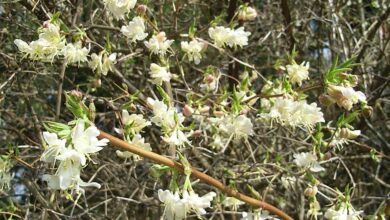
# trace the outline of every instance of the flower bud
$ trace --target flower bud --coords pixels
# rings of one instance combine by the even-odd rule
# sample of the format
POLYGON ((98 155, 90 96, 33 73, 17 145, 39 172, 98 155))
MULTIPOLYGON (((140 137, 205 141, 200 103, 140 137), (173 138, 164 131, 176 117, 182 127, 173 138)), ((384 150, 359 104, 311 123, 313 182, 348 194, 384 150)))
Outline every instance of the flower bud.
POLYGON ((212 75, 207 75, 205 79, 208 84, 212 83, 215 79, 216 78, 212 75))
POLYGON ((193 114, 194 110, 188 105, 185 105, 182 110, 184 116, 189 117, 193 114))
POLYGON ((202 135, 202 130, 196 130, 192 133, 193 137, 201 137, 202 135))
POLYGON ((373 109, 372 107, 367 105, 367 106, 364 107, 362 112, 364 116, 368 118, 371 117, 372 113, 373 113, 373 109))
POLYGON ((361 133, 361 131, 359 130, 355 130, 351 131, 350 129, 346 128, 341 128, 339 135, 341 138, 350 139, 354 139, 358 137, 361 133))
POLYGON ((210 107, 209 106, 205 106, 199 109, 199 110, 201 114, 209 114, 210 107))
POLYGON ((318 191, 318 190, 317 186, 311 186, 313 187, 309 187, 305 189, 304 194, 304 195, 308 197, 312 197, 316 196, 316 195, 318 191))
POLYGON ((136 8, 136 12, 139 14, 143 14, 146 13, 147 9, 148 9, 146 5, 142 4, 141 4, 136 8))
POLYGON ((44 29, 45 28, 49 28, 48 27, 50 23, 50 21, 48 20, 46 21, 44 21, 42 25, 44 29))
POLYGON ((222 111, 214 111, 213 114, 217 117, 221 117, 225 115, 226 114, 222 111))
POLYGON ((251 7, 244 7, 246 6, 242 7, 241 8, 238 13, 238 20, 243 21, 253 21, 257 17, 257 13, 255 9, 251 7))
POLYGON ((134 112, 138 111, 137 110, 137 108, 135 104, 133 103, 131 103, 129 107, 129 111, 134 112))
POLYGON ((240 115, 245 115, 250 111, 247 109, 243 109, 240 111, 240 115))
POLYGON ((339 73, 338 76, 341 80, 344 80, 350 75, 344 72, 341 73, 339 73))
POLYGON ((77 97, 81 99, 83 95, 82 94, 81 92, 76 90, 72 90, 70 93, 71 95, 77 97))

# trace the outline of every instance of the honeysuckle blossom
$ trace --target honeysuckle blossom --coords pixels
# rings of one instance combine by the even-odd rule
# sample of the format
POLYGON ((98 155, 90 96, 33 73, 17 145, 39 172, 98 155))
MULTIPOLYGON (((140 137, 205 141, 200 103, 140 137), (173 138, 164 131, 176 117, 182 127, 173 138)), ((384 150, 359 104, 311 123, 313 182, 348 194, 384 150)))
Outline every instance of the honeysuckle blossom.
POLYGON ((51 61, 53 60, 55 56, 59 54, 61 50, 65 45, 65 41, 63 39, 60 34, 60 27, 47 21, 45 28, 44 26, 41 30, 41 32, 39 35, 39 39, 28 43, 22 40, 18 39, 14 41, 15 44, 21 52, 25 54, 32 59, 36 60, 51 61))
POLYGON ((86 129, 85 128, 85 123, 83 120, 79 120, 74 129, 73 130, 71 137, 72 137, 72 143, 74 148, 80 153, 85 155, 95 153, 101 150, 103 146, 106 146, 109 141, 108 139, 103 139, 99 140, 97 137, 100 133, 100 132, 95 126, 91 126, 86 129))
POLYGON ((159 200, 164 203, 165 207, 164 212, 164 219, 171 220, 181 220, 186 218, 187 214, 193 212, 199 216, 205 214, 206 212, 205 208, 209 208, 213 199, 216 195, 213 191, 201 197, 193 191, 190 192, 184 191, 181 199, 178 192, 173 193, 168 190, 163 190, 159 189, 158 194, 159 200))
POLYGON ((359 102, 366 102, 366 96, 360 91, 356 91, 351 87, 347 87, 334 85, 330 85, 328 88, 328 93, 339 106, 344 108, 347 110, 351 110, 354 104, 358 103, 359 102))
POLYGON ((9 189, 10 187, 10 183, 12 179, 11 171, 12 165, 11 161, 7 157, 3 156, 0 156, 0 190, 9 189))
POLYGON ((257 17, 257 13, 255 9, 251 7, 246 6, 242 6, 239 10, 237 16, 239 20, 244 21, 253 21, 257 17))
POLYGON ((143 115, 139 114, 131 114, 131 116, 127 110, 122 110, 122 122, 124 126, 126 131, 128 131, 132 134, 134 134, 138 133, 144 128, 147 126, 151 125, 151 123, 143 118, 143 115))
POLYGON ((80 64, 80 62, 85 62, 88 60, 87 58, 89 51, 86 47, 81 48, 81 44, 80 42, 74 43, 76 44, 68 43, 63 49, 62 47, 61 54, 64 56, 67 63, 67 64, 76 63, 80 64))
POLYGON ((158 55, 165 55, 167 51, 170 47, 173 42, 173 40, 167 40, 165 32, 161 32, 156 35, 152 36, 149 40, 144 42, 145 46, 151 51, 151 53, 158 55))
POLYGON ((95 71, 99 74, 108 75, 106 74, 110 71, 113 71, 114 67, 114 65, 116 62, 116 58, 117 54, 115 53, 113 53, 108 56, 106 52, 102 52, 98 55, 95 53, 94 52, 91 56, 91 61, 89 62, 89 66, 95 71))
POLYGON ((163 102, 158 100, 154 100, 148 97, 147 101, 148 103, 151 107, 153 111, 153 115, 154 115, 151 120, 153 123, 160 127, 164 127, 165 129, 172 130, 172 131, 179 125, 184 121, 184 116, 180 113, 176 112, 176 108, 169 107, 163 102))
POLYGON ((49 163, 54 163, 57 156, 57 155, 65 149, 66 140, 64 139, 59 139, 57 135, 58 134, 47 132, 43 132, 43 136, 44 140, 47 144, 46 148, 41 157, 41 161, 43 161, 49 163))
POLYGON ((86 165, 88 159, 92 153, 95 153, 101 150, 103 146, 107 145, 108 141, 107 139, 98 140, 99 130, 93 125, 92 125, 85 129, 85 121, 81 120, 78 120, 70 135, 71 139, 70 143, 66 147, 66 140, 61 140, 54 134, 46 132, 43 134, 45 142, 49 145, 42 156, 41 160, 52 163, 59 161, 60 163, 56 172, 55 175, 44 175, 43 180, 47 181, 50 188, 64 190, 76 190, 76 192, 83 192, 82 187, 94 186, 99 188, 101 186, 97 183, 85 183, 80 177, 81 168, 86 165))
MULTIPOLYGON (((129 143, 141 148, 148 151, 152 151, 152 148, 151 148, 149 143, 145 143, 145 141, 140 134, 136 134, 133 138, 133 139, 129 141, 129 143)), ((127 151, 123 151, 117 150, 116 152, 117 156, 124 159, 127 158, 132 158, 136 161, 141 160, 141 157, 138 155, 127 151)))
POLYGON ((158 65, 154 63, 153 62, 150 66, 150 70, 151 70, 149 73, 153 79, 153 82, 158 85, 161 85, 163 81, 164 82, 169 82, 171 78, 171 74, 169 71, 168 67, 163 67, 158 65))
POLYGON ((361 220, 360 214, 364 213, 361 211, 357 211, 353 208, 351 204, 347 203, 342 203, 340 207, 336 208, 338 207, 333 206, 326 211, 324 217, 329 220, 361 220))
POLYGON ((289 81, 293 84, 297 84, 300 86, 302 85, 302 81, 309 79, 309 69, 310 65, 309 62, 303 62, 299 65, 295 63, 287 65, 286 65, 285 69, 287 72, 289 79, 289 81))
POLYGON ((248 45, 248 37, 251 33, 250 32, 246 32, 244 31, 244 27, 241 27, 235 30, 229 29, 231 28, 227 28, 220 26, 216 26, 218 27, 213 27, 209 28, 208 32, 210 37, 218 47, 222 47, 226 45, 230 47, 240 46, 241 47, 247 45, 248 45))
POLYGON ((146 28, 144 23, 144 19, 142 17, 136 16, 138 17, 133 18, 133 20, 129 22, 129 24, 121 27, 121 32, 128 38, 133 42, 144 40, 147 36, 149 34, 145 33, 146 28))
POLYGON ((234 211, 238 211, 237 210, 240 205, 244 205, 245 203, 240 200, 239 200, 234 197, 227 197, 223 200, 222 204, 227 207, 232 207, 230 208, 234 211))
POLYGON ((308 128, 312 128, 315 124, 321 122, 325 122, 323 115, 320 108, 318 107, 316 103, 307 104, 305 100, 295 101, 290 99, 280 98, 276 98, 273 105, 270 109, 268 113, 264 113, 260 114, 260 118, 275 120, 283 125, 291 126, 293 127, 302 125, 308 128))
POLYGON ((104 3, 106 7, 116 19, 124 19, 126 14, 127 13, 132 9, 134 8, 137 1, 135 0, 104 0, 104 3))
POLYGON ((253 134, 253 125, 251 121, 247 116, 243 115, 235 116, 231 115, 226 117, 222 119, 219 125, 219 130, 227 134, 229 135, 227 136, 234 135, 234 137, 238 139, 243 138, 247 138, 248 136, 253 134))
POLYGON ((199 42, 199 41, 195 39, 189 42, 185 41, 181 42, 181 47, 183 51, 187 54, 188 58, 189 61, 193 61, 197 66, 199 64, 202 58, 201 51, 205 48, 205 44, 203 42, 199 42))
POLYGON ((94 182, 90 183, 87 183, 82 180, 80 176, 80 173, 83 163, 81 155, 76 151, 72 149, 66 149, 63 155, 58 156, 57 159, 61 161, 61 162, 55 175, 43 175, 42 179, 48 183, 49 188, 56 190, 64 190, 73 189, 77 192, 84 192, 83 187, 87 187, 91 186, 95 187, 100 188, 100 184, 94 182))
POLYGON ((171 145, 177 146, 181 146, 185 144, 186 143, 190 143, 188 139, 187 140, 187 135, 182 131, 178 129, 176 129, 170 133, 169 136, 165 137, 163 137, 163 141, 168 144, 171 145))
POLYGON ((314 153, 308 152, 304 152, 300 153, 294 154, 294 163, 298 166, 305 169, 310 169, 310 171, 315 172, 320 172, 326 170, 318 163, 317 158, 317 157, 314 153))

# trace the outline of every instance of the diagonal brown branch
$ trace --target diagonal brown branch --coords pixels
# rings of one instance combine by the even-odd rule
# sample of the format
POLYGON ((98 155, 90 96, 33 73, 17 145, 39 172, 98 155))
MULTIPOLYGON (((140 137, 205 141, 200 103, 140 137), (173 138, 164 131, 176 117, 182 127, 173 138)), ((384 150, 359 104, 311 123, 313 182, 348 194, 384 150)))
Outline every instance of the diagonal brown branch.
MULTIPOLYGON (((195 169, 192 169, 192 175, 202 181, 208 184, 217 188, 222 191, 228 195, 236 198, 251 205, 267 210, 283 219, 288 220, 292 220, 294 219, 281 210, 263 201, 258 200, 240 193, 226 186, 221 182, 210 176, 195 169)), ((179 171, 179 172, 183 172, 183 166, 179 163, 160 155, 153 152, 147 151, 141 148, 126 142, 107 133, 100 131, 98 138, 102 139, 105 138, 109 140, 111 145, 138 155, 142 157, 147 158, 157 163, 166 165, 175 169, 179 171)))

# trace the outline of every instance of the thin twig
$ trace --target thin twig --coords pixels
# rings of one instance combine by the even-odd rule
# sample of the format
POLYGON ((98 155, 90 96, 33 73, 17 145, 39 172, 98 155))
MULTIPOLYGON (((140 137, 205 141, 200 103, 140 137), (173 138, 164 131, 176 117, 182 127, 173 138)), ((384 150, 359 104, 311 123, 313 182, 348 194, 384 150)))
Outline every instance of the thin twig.
POLYGON ((63 83, 65 75, 65 72, 67 64, 66 61, 64 61, 61 68, 59 84, 58 85, 57 97, 56 110, 55 120, 58 121, 60 114, 62 101, 63 83))

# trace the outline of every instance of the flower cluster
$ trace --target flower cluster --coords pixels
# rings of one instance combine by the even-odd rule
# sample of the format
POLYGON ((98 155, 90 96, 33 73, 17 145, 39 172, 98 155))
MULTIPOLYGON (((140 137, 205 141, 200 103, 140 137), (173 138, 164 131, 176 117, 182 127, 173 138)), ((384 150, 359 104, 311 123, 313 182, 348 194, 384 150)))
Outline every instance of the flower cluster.
POLYGON ((173 42, 173 40, 167 40, 167 38, 165 32, 161 32, 156 35, 153 35, 149 40, 144 42, 145 46, 150 50, 152 54, 160 55, 164 56, 170 47, 173 42))
POLYGON ((70 135, 70 140, 64 139, 59 139, 56 133, 43 132, 43 136, 47 146, 41 158, 42 161, 55 164, 59 161, 59 164, 56 173, 52 175, 45 174, 42 179, 48 182, 49 188, 57 190, 74 190, 78 193, 84 191, 83 187, 93 186, 94 187, 100 188, 100 184, 94 182, 88 183, 83 181, 80 176, 82 168, 87 165, 87 161, 90 157, 90 155, 96 153, 102 149, 102 147, 107 145, 108 141, 107 139, 98 140, 99 131, 96 127, 92 125, 85 129, 86 122, 82 120, 78 120, 70 135))
POLYGON ((360 211, 356 211, 350 203, 344 202, 340 204, 339 207, 335 206, 333 206, 326 211, 324 217, 329 220, 361 220, 360 214, 364 212, 360 211))
POLYGON ((274 120, 283 125, 288 126, 296 127, 297 126, 303 126, 308 128, 312 128, 315 124, 321 122, 325 122, 321 108, 317 107, 317 103, 308 104, 305 100, 295 101, 291 99, 287 98, 275 98, 272 106, 267 113, 261 113, 260 117, 264 119, 274 120))
POLYGON ((145 39, 146 38, 148 34, 145 32, 146 28, 144 23, 144 19, 142 17, 136 16, 138 17, 134 17, 132 21, 131 20, 127 26, 123 26, 121 27, 121 31, 127 38, 131 39, 131 42, 141 41, 145 39))
POLYGON ((205 195, 201 197, 196 193, 192 191, 184 191, 181 197, 178 192, 172 192, 168 190, 163 190, 159 189, 158 194, 159 200, 164 203, 165 207, 164 214, 164 219, 169 220, 180 220, 185 219, 188 213, 193 212, 199 216, 206 213, 205 208, 209 208, 211 202, 216 195, 214 192, 210 192, 205 195))
POLYGON ((126 14, 127 13, 132 9, 134 8, 137 1, 138 0, 104 0, 104 3, 106 7, 116 19, 124 19, 126 14))
POLYGON ((244 31, 244 27, 241 27, 235 30, 221 26, 216 26, 218 27, 213 27, 209 28, 208 32, 210 37, 214 42, 216 46, 220 47, 224 47, 226 45, 230 47, 233 47, 240 46, 240 47, 248 45, 248 37, 249 37, 251 33, 249 32, 244 31))
POLYGON ((117 54, 115 53, 113 53, 109 55, 108 54, 106 51, 102 51, 98 54, 94 53, 91 55, 91 60, 89 63, 89 65, 96 73, 106 75, 109 71, 113 71, 114 67, 114 65, 116 62, 116 58, 117 54))
MULTIPOLYGON (((145 141, 143 137, 142 137, 140 133, 143 129, 151 124, 150 122, 144 119, 143 115, 139 114, 131 114, 131 116, 127 110, 122 110, 122 115, 121 120, 123 125, 123 129, 116 129, 117 133, 123 134, 127 142, 148 151, 152 151, 152 148, 151 148, 149 143, 145 143, 145 141)), ((123 151, 117 150, 116 152, 117 156, 121 157, 122 158, 132 158, 136 161, 141 160, 141 159, 142 158, 137 155, 127 151, 123 151)))
POLYGON ((315 172, 320 172, 326 170, 318 163, 317 158, 317 157, 314 153, 308 152, 301 152, 303 153, 294 154, 294 161, 296 164, 298 166, 305 169, 310 169, 310 171, 315 172))
POLYGON ((346 109, 347 110, 351 110, 354 104, 356 104, 359 102, 366 102, 366 97, 363 93, 359 91, 355 91, 352 87, 348 86, 329 85, 328 89, 328 93, 331 98, 333 102, 337 103, 337 105, 346 109))
POLYGON ((206 44, 195 39, 189 42, 185 41, 181 42, 181 47, 188 57, 188 61, 192 61, 197 65, 199 64, 202 58, 201 52, 205 50, 206 44))
POLYGON ((295 61, 291 64, 285 66, 287 67, 284 68, 287 72, 289 79, 289 81, 293 84, 297 84, 300 86, 302 85, 302 81, 305 80, 307 80, 309 77, 309 62, 303 62, 299 65, 295 63, 295 61))
POLYGON ((16 39, 14 42, 17 46, 19 50, 27 56, 34 60, 51 61, 55 58, 55 56, 59 55, 61 51, 65 45, 65 41, 62 37, 60 33, 60 27, 56 24, 46 21, 43 26, 40 30, 39 39, 31 42, 27 44, 24 40, 16 39))
POLYGON ((162 82, 169 82, 171 78, 172 77, 170 72, 169 71, 168 67, 159 66, 158 64, 152 63, 150 66, 150 75, 152 79, 153 83, 154 83, 157 85, 162 85, 162 82))
POLYGON ((158 100, 154 100, 149 97, 147 100, 153 112, 153 116, 151 120, 154 124, 162 128, 162 131, 164 135, 163 140, 164 142, 174 146, 182 146, 186 143, 189 143, 189 141, 186 134, 182 131, 183 127, 182 122, 184 121, 184 117, 182 113, 178 113, 175 108, 169 107, 163 102, 158 100))

